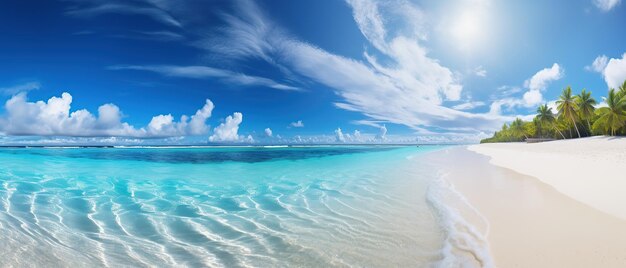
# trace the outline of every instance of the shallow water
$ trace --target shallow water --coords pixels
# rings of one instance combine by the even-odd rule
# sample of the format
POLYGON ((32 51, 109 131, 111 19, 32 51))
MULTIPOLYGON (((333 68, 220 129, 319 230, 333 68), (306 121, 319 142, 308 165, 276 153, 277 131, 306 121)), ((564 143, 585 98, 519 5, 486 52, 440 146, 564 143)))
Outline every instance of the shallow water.
POLYGON ((442 147, 343 147, 333 146, 302 148, 132 148, 54 149, 47 148, 0 149, 0 266, 106 266, 161 267, 165 266, 258 267, 306 266, 315 267, 341 266, 373 267, 403 266, 420 267, 445 263, 449 237, 442 215, 448 213, 427 193, 438 173, 419 162, 420 156, 442 147))

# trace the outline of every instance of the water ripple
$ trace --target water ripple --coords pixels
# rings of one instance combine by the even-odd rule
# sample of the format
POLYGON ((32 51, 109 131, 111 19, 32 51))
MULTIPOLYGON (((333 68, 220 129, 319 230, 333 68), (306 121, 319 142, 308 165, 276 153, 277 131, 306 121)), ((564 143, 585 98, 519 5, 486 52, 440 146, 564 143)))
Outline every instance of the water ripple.
POLYGON ((310 154, 303 158, 287 156, 273 160, 230 162, 220 160, 218 164, 200 164, 200 154, 192 165, 181 164, 183 156, 171 154, 127 156, 125 152, 104 153, 41 151, 35 153, 13 152, 4 155, 0 149, 0 160, 11 165, 0 169, 0 266, 155 267, 269 267, 295 266, 304 267, 401 266, 420 266, 438 257, 439 230, 422 195, 427 184, 422 181, 408 180, 422 175, 404 168, 388 168, 389 164, 371 164, 398 158, 390 150, 365 150, 360 161, 343 155, 331 153, 315 158, 310 154), (368 154, 383 154, 374 158, 368 154), (112 156, 123 156, 119 160, 112 156))

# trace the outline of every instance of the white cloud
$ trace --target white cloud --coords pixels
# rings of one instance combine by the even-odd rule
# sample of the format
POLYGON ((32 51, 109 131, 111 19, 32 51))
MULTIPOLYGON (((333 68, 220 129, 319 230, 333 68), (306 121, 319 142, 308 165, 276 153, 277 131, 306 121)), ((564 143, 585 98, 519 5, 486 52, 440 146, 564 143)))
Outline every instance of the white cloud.
MULTIPOLYGON (((429 36, 424 26, 429 21, 418 6, 409 1, 385 2, 366 0, 351 0, 347 2, 352 9, 355 22, 363 34, 376 51, 364 51, 365 61, 339 56, 302 41, 289 35, 263 14, 253 1, 238 1, 233 14, 220 14, 227 26, 212 30, 210 35, 203 30, 195 32, 197 36, 209 36, 192 44, 213 53, 212 57, 262 60, 276 67, 287 76, 286 81, 311 80, 334 89, 342 100, 335 104, 339 108, 362 113, 368 120, 405 125, 417 130, 427 127, 436 127, 443 130, 459 127, 476 131, 486 129, 491 130, 499 127, 501 123, 510 118, 497 115, 465 112, 444 106, 443 102, 460 100, 463 88, 455 72, 446 67, 438 60, 430 56, 428 50, 421 42, 429 36)), ((161 65, 157 66, 118 66, 113 68, 153 71, 166 75, 195 78, 210 77, 221 79, 233 79, 233 83, 245 84, 250 80, 271 85, 278 89, 295 90, 293 86, 281 84, 267 78, 243 76, 236 72, 203 66, 182 66, 161 65)), ((152 1, 147 7, 156 7, 167 12, 173 18, 184 18, 179 10, 159 1, 152 1)), ((109 12, 125 13, 116 8, 109 12)), ((479 70, 478 75, 487 74, 479 70)))
MULTIPOLYGON (((493 115, 502 115, 503 106, 509 112, 514 112, 513 108, 520 106, 529 108, 534 107, 544 102, 542 93, 547 87, 550 82, 561 79, 564 75, 562 70, 558 64, 554 63, 552 67, 543 69, 534 74, 531 78, 525 81, 525 87, 529 89, 523 94, 522 98, 508 97, 496 100, 491 103, 489 113, 493 115)), ((505 86, 498 89, 507 90, 514 89, 515 93, 519 91, 516 87, 507 87, 505 86)), ((517 115, 516 117, 523 117, 528 115, 517 115)))
POLYGON ((386 30, 376 2, 364 0, 347 0, 348 4, 353 8, 353 16, 361 32, 378 50, 385 51, 387 50, 386 37, 386 30))
POLYGON ((265 129, 264 131, 267 137, 272 137, 273 135, 272 130, 269 128, 265 128, 265 129))
POLYGON ((485 103, 481 101, 469 101, 464 103, 463 103, 453 106, 452 108, 456 110, 470 110, 475 108, 480 107, 485 105, 485 103))
POLYGON ((293 91, 302 91, 301 88, 279 83, 273 80, 264 77, 252 76, 227 70, 214 68, 205 66, 184 66, 162 65, 147 65, 143 66, 139 65, 121 65, 117 66, 110 66, 109 69, 114 70, 134 70, 155 72, 163 75, 173 77, 192 78, 196 79, 215 78, 222 79, 227 82, 239 85, 248 86, 262 86, 280 90, 293 91))
POLYGON ((298 121, 290 123, 290 125, 291 127, 300 128, 304 127, 304 122, 303 124, 302 120, 298 120, 298 121))
POLYGON ((593 0, 593 4, 598 8, 603 11, 609 11, 621 3, 621 0, 593 0))
POLYGON ((486 77, 487 75, 487 71, 481 66, 477 67, 474 71, 474 74, 477 76, 482 77, 486 77))
POLYGON ((555 63, 549 68, 545 68, 539 71, 528 80, 525 82, 525 86, 532 90, 536 90, 541 91, 545 90, 548 84, 553 81, 561 79, 563 76, 563 72, 559 64, 555 63))
POLYGON ((525 81, 525 85, 529 90, 523 94, 523 100, 522 104, 527 107, 532 107, 537 105, 543 102, 543 97, 542 93, 547 87, 550 82, 558 80, 562 78, 564 74, 562 69, 556 62, 549 68, 545 68, 539 71, 535 74, 529 79, 525 81))
POLYGON ((181 121, 175 122, 170 114, 154 116, 146 128, 136 128, 126 123, 121 121, 122 113, 115 104, 104 104, 97 109, 99 114, 95 115, 84 109, 71 111, 72 97, 69 93, 64 93, 59 97, 53 97, 46 101, 28 102, 26 93, 18 93, 5 102, 5 113, 0 119, 0 131, 8 135, 68 136, 81 137, 101 136, 134 137, 144 138, 198 135, 206 134, 209 128, 205 125, 206 119, 210 118, 213 105, 210 100, 206 100, 206 104, 192 116, 190 122, 187 116, 181 116, 181 121))
POLYGON ((381 126, 380 129, 379 133, 376 137, 377 140, 382 141, 386 140, 387 138, 387 129, 385 125, 381 126))
POLYGON ((214 108, 214 104, 208 99, 206 99, 205 104, 202 108, 197 111, 192 117, 191 115, 191 120, 188 127, 188 133, 191 135, 200 135, 204 134, 208 132, 208 126, 205 124, 207 119, 211 117, 214 108))
POLYGON ((602 101, 597 103, 594 107, 597 109, 605 107, 608 107, 608 105, 606 101, 606 98, 605 97, 601 97, 603 98, 602 101))
POLYGON ((4 95, 14 95, 22 92, 26 92, 39 89, 41 86, 39 82, 30 82, 22 84, 16 85, 10 87, 0 88, 0 93, 4 95))
POLYGON ((524 103, 527 107, 531 107, 541 103, 543 102, 543 97, 542 93, 538 90, 531 90, 529 91, 524 93, 523 97, 524 103))
POLYGON ((601 55, 596 58, 591 65, 585 67, 586 70, 593 71, 597 72, 603 75, 605 81, 609 89, 610 88, 619 88, 623 84, 626 79, 626 53, 624 53, 621 58, 609 58, 605 55, 601 55))
POLYGON ((353 141, 356 142, 363 142, 363 138, 360 131, 358 130, 354 130, 354 132, 352 136, 353 137, 353 141))
POLYGON ((522 88, 518 86, 512 86, 505 85, 498 87, 496 91, 491 97, 493 99, 500 99, 508 97, 513 95, 522 91, 522 88))
POLYGON ((340 143, 344 143, 346 140, 342 131, 341 128, 337 128, 334 132, 335 132, 336 142, 340 143))
POLYGON ((126 36, 119 36, 122 37, 132 38, 139 39, 143 39, 150 40, 163 41, 167 42, 168 41, 178 41, 183 40, 186 38, 182 35, 174 32, 168 31, 136 31, 135 30, 134 35, 126 36))
MULTIPOLYGON (((525 86, 529 89, 519 98, 512 97, 510 96, 521 91, 522 89, 518 87, 502 86, 498 88, 499 95, 501 98, 491 102, 489 114, 496 115, 501 115, 504 107, 507 112, 514 112, 514 108, 520 106, 530 108, 538 105, 544 101, 542 93, 545 89, 550 81, 558 80, 563 76, 559 66, 555 63, 552 67, 543 69, 538 72, 529 79, 525 81, 525 86)), ((522 114, 515 117, 523 116, 522 114)))
MULTIPOLYGON (((116 14, 143 15, 151 18, 166 25, 178 27, 182 26, 179 20, 174 17, 153 1, 146 1, 141 5, 137 4, 135 5, 131 5, 124 2, 120 3, 116 3, 113 1, 75 1, 81 4, 88 3, 92 5, 82 5, 79 7, 67 11, 66 14, 73 16, 84 18, 89 18, 100 15, 113 13, 116 14)), ((160 2, 167 2, 165 1, 157 1, 160 2)))
POLYGON ((305 78, 332 88, 342 99, 334 104, 339 108, 364 114, 369 120, 406 125, 417 130, 423 127, 435 126, 442 129, 457 127, 476 130, 483 129, 495 129, 510 118, 489 114, 479 114, 460 111, 443 106, 443 102, 460 100, 462 87, 454 72, 444 66, 436 59, 430 57, 427 50, 420 42, 426 35, 421 33, 420 22, 414 22, 412 15, 420 14, 419 9, 409 1, 404 1, 394 4, 370 1, 350 1, 355 21, 366 38, 376 49, 375 53, 363 52, 366 62, 333 54, 288 35, 264 15, 252 1, 238 2, 236 15, 225 15, 227 26, 220 29, 220 35, 198 42, 198 46, 216 55, 233 59, 260 59, 305 78), (387 23, 393 23, 395 27, 388 27, 387 23))
POLYGON ((195 114, 191 116, 191 121, 187 115, 181 116, 180 121, 176 122, 171 114, 163 115, 159 115, 152 118, 146 129, 149 136, 175 136, 198 135, 208 134, 208 126, 205 124, 207 119, 211 117, 212 111, 214 109, 214 105, 211 101, 207 99, 204 106, 201 109, 197 110, 195 114))
POLYGON ((249 142, 253 141, 252 136, 249 135, 246 137, 238 135, 239 125, 242 123, 243 117, 242 113, 236 112, 231 116, 228 116, 225 120, 225 122, 221 124, 214 129, 214 133, 209 137, 209 141, 214 142, 243 142, 241 141, 249 142))
POLYGON ((600 55, 595 59, 591 65, 587 66, 585 66, 585 69, 589 71, 594 71, 599 73, 603 73, 608 63, 608 57, 604 55, 600 55))
POLYGON ((611 58, 608 62, 603 72, 604 78, 609 88, 617 88, 622 85, 626 79, 626 53, 624 53, 621 58, 611 58))
POLYGON ((157 141, 160 143, 154 143, 160 145, 168 142, 168 139, 151 139, 151 140, 136 138, 112 137, 48 137, 32 136, 24 137, 16 136, 4 137, 0 136, 0 142, 4 145, 29 146, 35 145, 38 146, 107 146, 114 145, 135 146, 145 146, 147 141, 153 142, 157 141))

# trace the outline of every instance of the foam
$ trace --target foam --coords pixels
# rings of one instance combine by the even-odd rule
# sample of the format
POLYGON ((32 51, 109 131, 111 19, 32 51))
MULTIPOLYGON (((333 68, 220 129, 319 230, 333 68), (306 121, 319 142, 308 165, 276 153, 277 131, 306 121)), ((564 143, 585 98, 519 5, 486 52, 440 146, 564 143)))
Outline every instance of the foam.
POLYGON ((427 202, 432 208, 440 224, 445 236, 444 244, 440 252, 442 256, 441 260, 438 262, 438 266, 445 267, 463 267, 469 263, 473 263, 479 267, 496 267, 489 251, 489 245, 487 241, 487 236, 489 232, 489 223, 483 215, 474 207, 470 204, 462 194, 455 189, 453 184, 444 179, 448 174, 440 174, 430 183, 427 193, 427 202), (473 225, 463 217, 463 212, 472 214, 482 220, 485 230, 481 232, 478 227, 473 225))

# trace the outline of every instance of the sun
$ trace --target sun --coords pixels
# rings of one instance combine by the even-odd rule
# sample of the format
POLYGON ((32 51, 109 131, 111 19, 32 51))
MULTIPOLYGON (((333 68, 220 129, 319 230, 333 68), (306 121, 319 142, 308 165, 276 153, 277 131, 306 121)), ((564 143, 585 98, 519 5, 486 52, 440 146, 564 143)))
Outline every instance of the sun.
POLYGON ((455 42, 455 45, 460 48, 466 50, 470 50, 484 43, 485 33, 489 25, 487 25, 485 15, 481 10, 473 9, 465 10, 455 17, 450 28, 450 33, 455 42))

